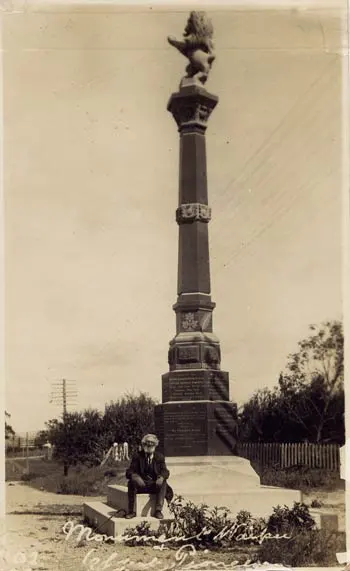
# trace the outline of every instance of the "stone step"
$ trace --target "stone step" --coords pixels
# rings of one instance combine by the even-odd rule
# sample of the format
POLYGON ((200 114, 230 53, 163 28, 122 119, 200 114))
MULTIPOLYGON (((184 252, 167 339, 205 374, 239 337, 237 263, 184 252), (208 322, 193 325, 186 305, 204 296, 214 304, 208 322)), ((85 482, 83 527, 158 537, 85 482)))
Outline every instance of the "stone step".
POLYGON ((93 528, 95 533, 112 537, 120 536, 128 528, 134 528, 144 522, 148 523, 151 530, 157 531, 161 523, 162 524, 166 524, 171 522, 173 520, 167 519, 158 520, 157 518, 140 516, 130 519, 118 516, 116 509, 100 501, 93 501, 83 503, 83 512, 85 521, 93 528), (114 513, 116 517, 112 517, 114 513))
MULTIPOLYGON (((122 510, 126 514, 128 510, 128 506, 127 487, 119 485, 109 485, 107 488, 107 504, 113 508, 122 510)), ((156 494, 137 494, 136 499, 136 515, 140 517, 145 517, 154 516, 155 510, 155 504, 156 494)), ((166 519, 171 519, 171 514, 165 500, 162 512, 166 519)))

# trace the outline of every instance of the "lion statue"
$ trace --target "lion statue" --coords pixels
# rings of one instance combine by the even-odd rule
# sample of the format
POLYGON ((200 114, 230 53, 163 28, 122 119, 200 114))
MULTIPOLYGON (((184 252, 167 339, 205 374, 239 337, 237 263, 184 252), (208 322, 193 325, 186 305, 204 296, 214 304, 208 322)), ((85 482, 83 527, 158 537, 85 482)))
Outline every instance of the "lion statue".
POLYGON ((212 40, 213 32, 213 25, 205 12, 196 11, 192 11, 189 16, 185 30, 183 35, 184 39, 180 41, 169 35, 168 42, 179 50, 190 61, 186 69, 187 74, 183 79, 180 85, 187 79, 192 78, 193 81, 204 84, 208 77, 212 64, 215 59, 214 50, 214 45, 212 40))

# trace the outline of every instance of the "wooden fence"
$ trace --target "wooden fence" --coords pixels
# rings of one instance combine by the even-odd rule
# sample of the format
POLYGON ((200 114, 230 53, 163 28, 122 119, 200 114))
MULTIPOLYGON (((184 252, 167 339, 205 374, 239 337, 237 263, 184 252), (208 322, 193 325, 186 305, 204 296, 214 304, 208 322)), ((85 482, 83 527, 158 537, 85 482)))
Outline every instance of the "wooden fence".
POLYGON ((307 466, 313 468, 319 468, 334 471, 340 471, 340 465, 339 446, 335 444, 290 443, 242 443, 238 445, 238 452, 239 456, 255 461, 264 466, 273 466, 283 468, 287 468, 293 466, 307 466))

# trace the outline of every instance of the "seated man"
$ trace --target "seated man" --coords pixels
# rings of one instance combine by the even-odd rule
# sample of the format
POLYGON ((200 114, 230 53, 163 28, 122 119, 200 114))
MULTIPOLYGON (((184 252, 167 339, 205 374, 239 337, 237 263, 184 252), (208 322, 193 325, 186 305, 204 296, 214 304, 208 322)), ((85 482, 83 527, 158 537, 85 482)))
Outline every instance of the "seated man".
POLYGON ((135 505, 137 493, 151 493, 156 494, 155 518, 163 519, 162 511, 165 497, 169 503, 173 496, 173 492, 166 481, 169 476, 169 472, 166 466, 164 455, 155 450, 159 442, 157 437, 152 434, 147 434, 141 440, 142 450, 133 457, 130 466, 125 473, 128 480, 128 511, 126 518, 130 519, 136 516, 135 505))

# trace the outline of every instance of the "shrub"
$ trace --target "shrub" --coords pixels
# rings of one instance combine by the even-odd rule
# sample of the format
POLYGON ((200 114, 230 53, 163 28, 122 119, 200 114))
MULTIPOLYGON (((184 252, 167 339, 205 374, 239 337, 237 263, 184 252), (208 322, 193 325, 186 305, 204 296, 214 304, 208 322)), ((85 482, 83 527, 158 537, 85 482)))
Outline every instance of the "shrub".
MULTIPOLYGON (((253 546, 265 541, 266 534, 277 535, 289 535, 293 533, 313 529, 315 523, 308 510, 307 505, 295 503, 292 509, 286 506, 275 508, 268 521, 262 518, 254 518, 248 511, 240 511, 234 518, 226 507, 217 507, 210 509, 205 503, 197 506, 192 501, 186 501, 178 495, 169 507, 174 517, 174 521, 162 530, 166 539, 170 538, 183 538, 182 543, 190 543, 197 548, 237 548, 247 546, 253 546)), ((132 530, 132 534, 147 537, 154 534, 146 527, 139 526, 132 530)), ((173 543, 167 541, 167 545, 179 545, 179 539, 174 539, 173 543)), ((135 541, 135 545, 141 543, 135 541)))
POLYGON ((170 547, 179 547, 183 544, 192 544, 196 549, 201 548, 228 550, 240 558, 245 551, 252 563, 256 562, 282 563, 288 566, 330 566, 336 564, 335 554, 340 551, 345 551, 345 533, 315 529, 315 523, 305 504, 295 502, 292 508, 277 506, 266 522, 263 518, 253 518, 248 511, 240 511, 234 519, 227 508, 221 507, 210 509, 204 504, 198 506, 177 496, 169 507, 175 519, 170 526, 164 525, 157 531, 150 530, 149 524, 144 522, 133 529, 127 529, 125 533, 133 538, 125 541, 125 545, 151 545, 161 541, 161 536, 166 539, 174 537, 174 541, 165 543, 170 547), (286 535, 290 537, 266 538, 263 532, 267 532, 272 535, 286 535), (220 536, 220 530, 233 529, 234 533, 220 536), (246 530, 247 540, 240 538, 240 532, 246 530), (152 543, 151 537, 156 538, 152 543), (204 528, 206 532, 201 534, 204 528))
POLYGON ((267 531, 272 534, 277 535, 292 535, 300 531, 307 531, 315 528, 315 522, 309 512, 308 508, 304 503, 294 502, 294 506, 291 509, 286 506, 278 506, 273 508, 273 512, 267 523, 267 531))
POLYGON ((272 539, 265 542, 260 546, 257 553, 257 557, 259 561, 263 562, 267 561, 272 564, 277 563, 282 563, 294 567, 298 567, 314 565, 321 566, 329 566, 336 565, 337 563, 335 554, 346 550, 345 541, 345 533, 333 532, 322 530, 310 530, 296 533, 291 539, 272 539))
MULTIPOLYGON (((205 504, 196 505, 190 501, 185 501, 181 496, 177 496, 170 505, 169 508, 174 517, 174 521, 170 530, 170 535, 176 536, 193 537, 195 538, 190 542, 197 547, 213 545, 215 536, 225 527, 233 524, 233 520, 229 518, 230 512, 226 507, 215 507, 211 509, 205 504), (203 530, 208 530, 204 535, 203 530)), ((222 544, 221 540, 217 540, 214 545, 218 546, 222 544)))
POLYGON ((125 539, 124 541, 125 545, 132 546, 141 545, 145 543, 151 545, 152 545, 152 542, 147 542, 147 538, 157 538, 164 535, 164 536, 168 537, 168 525, 164 523, 161 523, 157 530, 150 529, 150 523, 143 521, 141 523, 135 526, 135 528, 128 528, 123 532, 123 536, 130 536, 130 539, 125 539))

